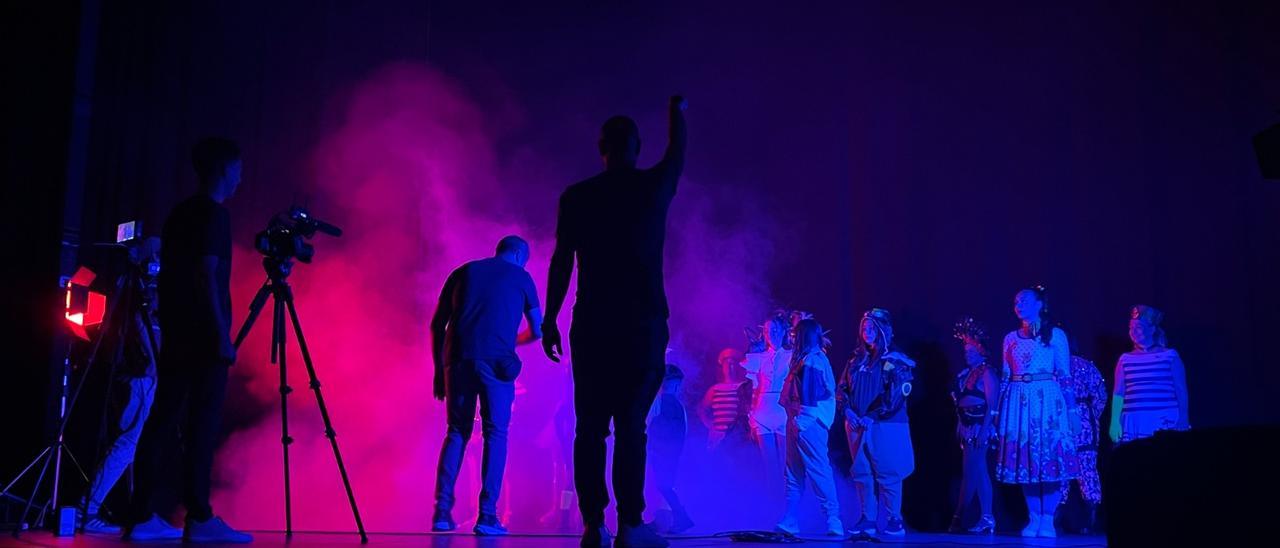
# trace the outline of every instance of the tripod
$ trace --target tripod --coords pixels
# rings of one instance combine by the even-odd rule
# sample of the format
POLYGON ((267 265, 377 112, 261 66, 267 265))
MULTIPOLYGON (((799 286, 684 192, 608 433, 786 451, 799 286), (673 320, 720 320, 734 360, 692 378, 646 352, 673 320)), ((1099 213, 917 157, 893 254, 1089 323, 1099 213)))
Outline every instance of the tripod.
POLYGON ((83 480, 87 483, 89 478, 65 442, 65 434, 72 412, 96 361, 105 339, 112 336, 116 345, 128 344, 131 329, 139 331, 143 355, 154 362, 157 346, 153 330, 155 323, 147 293, 146 281, 137 265, 133 265, 117 278, 112 300, 103 318, 102 328, 94 341, 81 378, 73 393, 69 390, 72 372, 70 347, 63 363, 57 435, 50 444, 0 492, 0 496, 23 500, 9 493, 20 480, 39 465, 39 472, 30 496, 25 500, 24 510, 15 523, 13 533, 15 537, 19 535, 26 519, 30 513, 51 464, 53 469, 53 474, 49 499, 41 505, 35 523, 42 527, 50 507, 57 505, 62 481, 62 458, 64 454, 72 463, 83 480), (131 311, 126 321, 116 324, 117 314, 122 307, 131 311))
POLYGON ((238 333, 234 345, 238 348, 247 336, 269 297, 273 299, 271 363, 279 365, 282 433, 281 441, 283 449, 286 538, 292 538, 290 465, 289 448, 294 440, 289 434, 287 396, 294 390, 288 385, 286 370, 287 340, 286 311, 292 324, 309 377, 309 385, 314 392, 325 427, 325 436, 329 439, 362 542, 367 544, 368 538, 357 505, 321 390, 320 384, 300 325, 294 302, 292 289, 287 280, 293 264, 292 259, 267 256, 262 261, 267 274, 267 280, 257 293, 250 306, 249 315, 238 333))

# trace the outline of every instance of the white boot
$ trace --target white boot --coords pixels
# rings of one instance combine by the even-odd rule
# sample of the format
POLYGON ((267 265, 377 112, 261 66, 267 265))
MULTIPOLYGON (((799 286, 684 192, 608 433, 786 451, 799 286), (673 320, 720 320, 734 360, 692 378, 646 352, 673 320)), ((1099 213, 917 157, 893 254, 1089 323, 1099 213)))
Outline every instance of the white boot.
POLYGON ((1054 514, 1046 514, 1041 516, 1038 536, 1044 538, 1056 538, 1057 536, 1056 530, 1054 526, 1054 514))
POLYGON ((1041 516, 1038 514, 1033 513, 1029 515, 1029 523, 1022 531, 1021 535, 1024 537, 1039 537, 1041 516))

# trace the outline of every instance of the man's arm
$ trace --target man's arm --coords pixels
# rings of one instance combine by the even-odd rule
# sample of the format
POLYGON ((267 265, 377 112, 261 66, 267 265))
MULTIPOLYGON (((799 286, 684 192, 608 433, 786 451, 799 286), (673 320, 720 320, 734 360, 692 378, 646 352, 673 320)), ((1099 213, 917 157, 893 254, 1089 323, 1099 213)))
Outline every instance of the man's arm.
POLYGON ((573 242, 575 228, 571 225, 570 218, 571 213, 566 206, 566 196, 562 196, 559 204, 556 245, 550 263, 547 286, 547 307, 546 316, 542 323, 542 338, 544 351, 551 360, 558 363, 564 352, 557 320, 567 294, 575 259, 575 250, 573 242))
POLYGON ((517 339, 517 344, 522 345, 534 342, 542 338, 543 334, 542 329, 542 317, 541 308, 534 307, 526 311, 525 318, 528 325, 526 329, 518 334, 517 339))
POLYGON ((433 381, 433 396, 438 400, 445 399, 444 358, 444 347, 448 322, 453 312, 453 296, 455 276, 456 272, 448 277, 439 297, 438 303, 431 322, 432 354, 434 368, 433 381))
POLYGON ((663 174, 663 184, 668 186, 670 193, 674 194, 675 188, 684 166, 687 141, 687 130, 684 112, 687 107, 687 101, 679 95, 670 97, 669 108, 669 128, 668 145, 663 157, 657 167, 663 174))
POLYGON ((228 326, 228 321, 230 311, 224 310, 218 279, 218 271, 220 259, 215 255, 202 256, 198 279, 202 304, 217 331, 216 335, 218 359, 227 365, 233 364, 236 359, 236 350, 231 341, 228 326))
POLYGON ((1123 365, 1118 362, 1116 367, 1114 376, 1115 380, 1111 400, 1111 414, 1109 424, 1109 436, 1113 442, 1118 442, 1121 438, 1123 434, 1122 430, 1121 417, 1124 403, 1124 386, 1125 382, 1123 365))

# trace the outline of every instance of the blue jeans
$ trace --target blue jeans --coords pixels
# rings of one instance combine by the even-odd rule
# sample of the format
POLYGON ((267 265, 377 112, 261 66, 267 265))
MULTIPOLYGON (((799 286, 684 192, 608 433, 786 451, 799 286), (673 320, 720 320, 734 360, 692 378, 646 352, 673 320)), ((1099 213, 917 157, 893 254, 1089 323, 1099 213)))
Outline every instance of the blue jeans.
POLYGON ((90 517, 97 514, 105 498, 120 478, 127 467, 133 462, 138 442, 147 419, 155 396, 156 380, 155 376, 143 376, 129 379, 130 390, 128 400, 119 420, 120 433, 107 452, 99 469, 93 479, 87 498, 86 512, 90 517))
POLYGON ((479 503, 481 516, 496 517, 507 454, 508 430, 515 393, 514 381, 521 369, 521 363, 517 359, 465 360, 446 366, 446 400, 448 428, 441 450, 437 473, 436 492, 436 510, 450 512, 455 504, 455 486, 467 443, 473 431, 477 400, 479 400, 484 448, 482 463, 482 486, 479 503))

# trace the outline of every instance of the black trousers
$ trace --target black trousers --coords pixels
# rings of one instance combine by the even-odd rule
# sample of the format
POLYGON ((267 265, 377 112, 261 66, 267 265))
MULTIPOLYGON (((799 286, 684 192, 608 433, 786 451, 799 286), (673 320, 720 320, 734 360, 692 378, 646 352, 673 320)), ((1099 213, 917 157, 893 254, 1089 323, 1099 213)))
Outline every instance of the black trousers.
POLYGON ((607 449, 606 442, 612 421, 615 438, 613 480, 619 523, 635 526, 642 523, 646 458, 646 418, 661 386, 665 372, 665 352, 669 337, 666 318, 642 321, 575 316, 570 338, 577 426, 574 444, 574 481, 584 522, 589 527, 602 525, 609 499, 605 478, 607 449))
POLYGON ((174 454, 182 456, 183 502, 189 518, 204 521, 213 516, 210 499, 212 463, 221 425, 221 416, 228 378, 228 366, 214 364, 214 360, 167 355, 162 354, 157 371, 157 392, 151 413, 143 430, 135 463, 135 485, 130 513, 131 523, 140 523, 149 519, 156 510, 154 496, 162 471, 162 465, 174 454))

